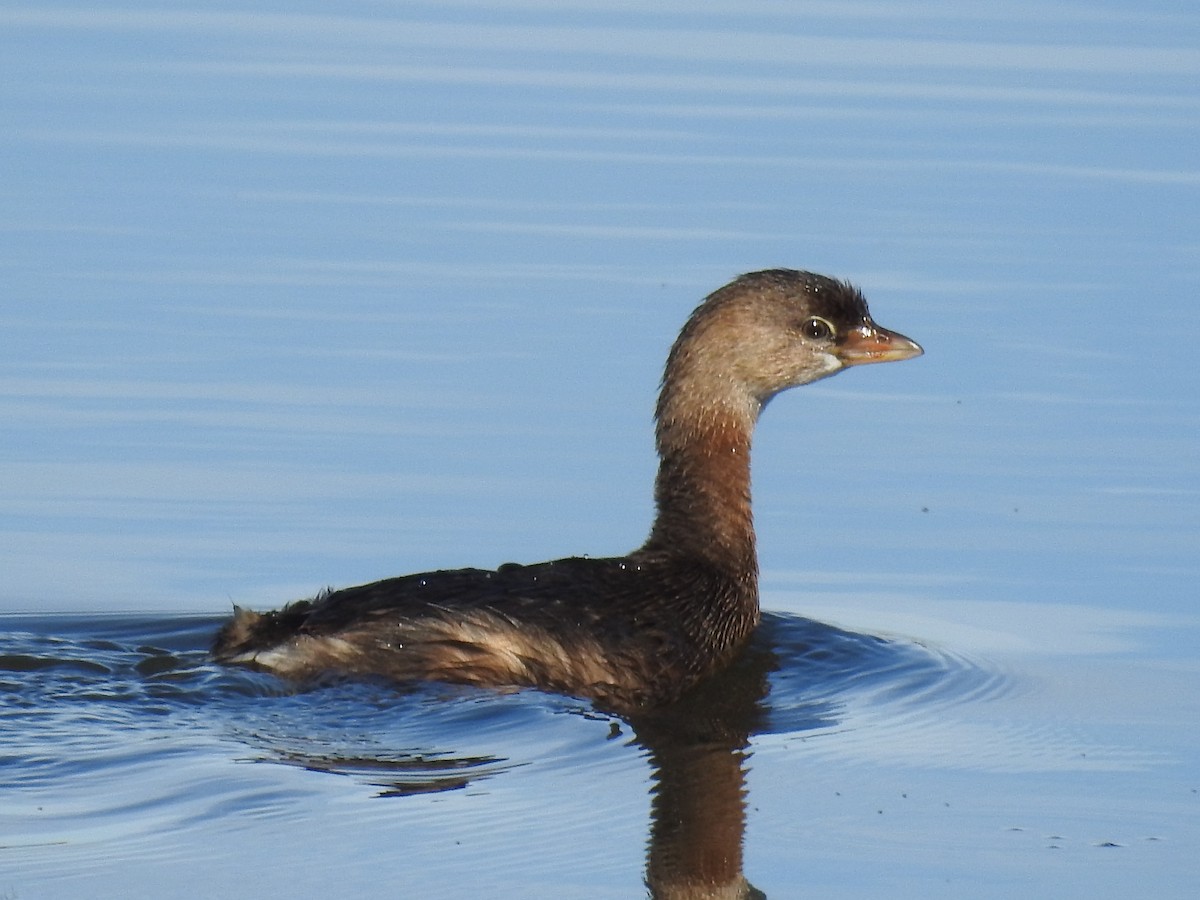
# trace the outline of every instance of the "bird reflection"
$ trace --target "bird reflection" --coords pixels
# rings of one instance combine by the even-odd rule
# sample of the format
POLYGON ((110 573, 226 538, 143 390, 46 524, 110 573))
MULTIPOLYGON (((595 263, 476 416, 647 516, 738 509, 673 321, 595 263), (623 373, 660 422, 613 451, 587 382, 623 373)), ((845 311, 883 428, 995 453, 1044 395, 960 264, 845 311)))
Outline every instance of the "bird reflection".
MULTIPOLYGON (((651 900, 751 900, 767 896, 749 883, 743 871, 743 847, 746 819, 746 765, 752 736, 763 733, 808 731, 837 724, 840 707, 834 698, 847 679, 857 682, 875 672, 881 677, 894 677, 901 649, 887 641, 795 617, 770 614, 730 667, 691 689, 673 704, 612 720, 615 735, 631 732, 633 741, 650 755, 652 789, 645 881, 651 900)), ((517 763, 497 757, 434 751, 419 753, 404 751, 356 756, 340 753, 284 752, 276 745, 274 761, 320 771, 347 775, 379 788, 378 796, 393 797, 458 790, 502 774, 517 763)), ((593 717, 600 712, 580 707, 578 713, 593 717)))
POLYGON ((637 741, 650 753, 654 783, 645 881, 653 900, 744 900, 766 896, 749 884, 743 873, 743 847, 746 813, 745 763, 750 736, 765 726, 769 673, 777 667, 776 654, 761 642, 753 642, 732 666, 696 688, 675 704, 654 714, 630 719, 637 741))
MULTIPOLYGON (((742 869, 746 801, 745 764, 750 736, 766 727, 768 674, 777 667, 776 654, 762 641, 753 642, 727 670, 697 687, 669 707, 626 719, 637 743, 650 754, 653 787, 645 880, 652 900, 748 900, 766 897, 746 881, 742 869)), ((352 776, 379 788, 378 797, 391 797, 459 790, 508 770, 510 763, 494 757, 404 753, 357 757, 292 752, 275 756, 275 761, 316 771, 352 776)))

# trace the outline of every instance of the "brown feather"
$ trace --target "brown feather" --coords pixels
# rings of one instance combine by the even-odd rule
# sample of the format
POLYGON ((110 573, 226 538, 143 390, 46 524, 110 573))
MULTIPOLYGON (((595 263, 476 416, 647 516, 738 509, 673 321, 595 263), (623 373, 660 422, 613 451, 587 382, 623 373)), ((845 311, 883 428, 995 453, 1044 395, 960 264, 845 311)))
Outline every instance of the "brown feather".
POLYGON ((459 569, 404 576, 340 590, 263 614, 237 609, 214 641, 213 655, 221 662, 264 668, 288 677, 307 678, 326 672, 495 686, 526 686, 588 698, 605 707, 626 713, 671 701, 732 658, 759 622, 755 541, 750 502, 750 448, 752 432, 762 406, 778 391, 831 375, 847 364, 917 355, 921 349, 904 337, 879 330, 891 340, 892 353, 839 357, 839 342, 847 335, 869 338, 876 333, 861 294, 845 283, 804 272, 773 270, 743 276, 710 296, 691 316, 669 354, 656 414, 660 467, 655 486, 657 517, 645 546, 623 558, 571 558, 527 566, 510 564, 495 570, 459 569), (832 328, 827 337, 812 327, 814 315, 832 328))

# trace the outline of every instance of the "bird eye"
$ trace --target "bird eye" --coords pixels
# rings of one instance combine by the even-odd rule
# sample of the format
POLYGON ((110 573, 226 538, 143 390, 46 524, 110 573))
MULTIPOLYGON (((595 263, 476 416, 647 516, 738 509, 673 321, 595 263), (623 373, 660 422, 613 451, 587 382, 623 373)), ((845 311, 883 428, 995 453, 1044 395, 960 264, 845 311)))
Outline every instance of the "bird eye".
POLYGON ((808 338, 812 340, 829 340, 834 336, 835 330, 830 322, 820 317, 814 316, 804 321, 801 327, 802 333, 808 338))

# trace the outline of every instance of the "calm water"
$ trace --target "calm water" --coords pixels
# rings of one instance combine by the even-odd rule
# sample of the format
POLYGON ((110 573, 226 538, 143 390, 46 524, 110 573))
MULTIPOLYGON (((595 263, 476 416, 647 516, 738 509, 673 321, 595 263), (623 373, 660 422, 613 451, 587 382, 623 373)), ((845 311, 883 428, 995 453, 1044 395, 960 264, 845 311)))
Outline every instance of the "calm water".
POLYGON ((451 0, 440 4, 197 4, 167 8, 0 6, 0 334, 0 897, 390 896, 611 897, 670 896, 698 870, 770 896, 1192 897, 1200 880, 1200 615, 1200 380, 1194 358, 1200 279, 1200 15, 1166 3, 952 5, 775 3, 634 4, 451 0), (232 602, 259 607, 405 571, 626 551, 643 540, 651 512, 651 408, 665 350, 695 302, 739 272, 785 264, 860 282, 879 321, 923 343, 922 360, 853 372, 776 399, 755 436, 755 498, 768 625, 738 667, 695 704, 656 722, 621 722, 562 698, 332 683, 306 691, 208 665, 203 648, 232 602))

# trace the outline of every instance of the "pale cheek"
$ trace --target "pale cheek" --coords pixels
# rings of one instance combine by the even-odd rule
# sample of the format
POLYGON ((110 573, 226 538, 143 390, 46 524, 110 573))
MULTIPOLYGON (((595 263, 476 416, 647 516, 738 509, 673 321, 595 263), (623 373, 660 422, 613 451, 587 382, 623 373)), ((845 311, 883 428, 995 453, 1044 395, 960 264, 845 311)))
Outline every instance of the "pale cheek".
MULTIPOLYGON (((835 355, 828 353, 823 353, 816 356, 814 361, 814 365, 810 370, 810 375, 809 380, 815 380, 832 375, 844 368, 844 362, 835 355)), ((803 380, 797 383, 805 383, 803 380)))
POLYGON ((819 356, 823 367, 823 371, 827 374, 831 374, 843 368, 845 363, 837 356, 831 353, 824 353, 819 356))

